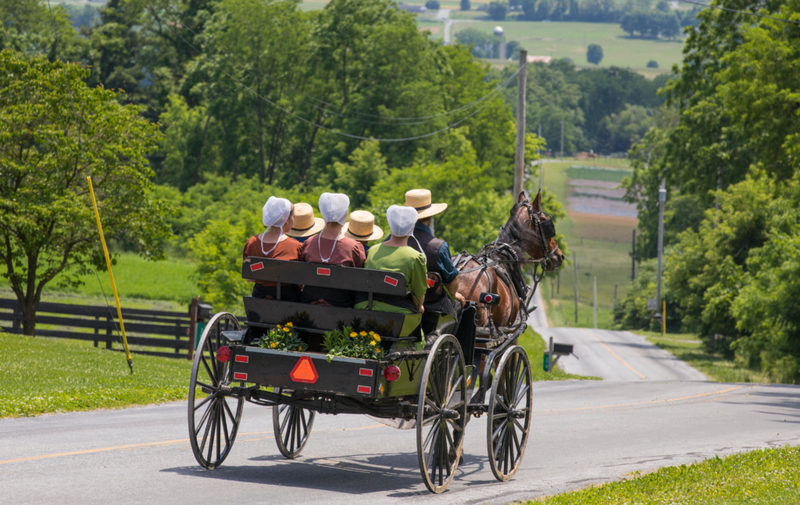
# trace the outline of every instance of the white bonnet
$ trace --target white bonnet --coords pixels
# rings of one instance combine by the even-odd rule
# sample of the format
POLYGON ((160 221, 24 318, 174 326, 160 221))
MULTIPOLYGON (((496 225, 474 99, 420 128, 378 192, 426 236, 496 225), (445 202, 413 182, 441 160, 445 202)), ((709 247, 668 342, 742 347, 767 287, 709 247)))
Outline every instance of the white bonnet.
POLYGON ((287 199, 271 196, 263 207, 262 214, 262 222, 265 227, 282 227, 288 219, 291 212, 292 206, 291 202, 287 199))
POLYGON ((335 222, 341 225, 345 224, 349 211, 349 207, 350 201, 347 195, 339 193, 326 193, 321 194, 319 201, 319 209, 325 223, 331 222, 335 222))
POLYGON ((387 211, 387 218, 393 236, 399 237, 403 237, 411 235, 418 218, 418 213, 415 208, 408 206, 391 205, 387 211))

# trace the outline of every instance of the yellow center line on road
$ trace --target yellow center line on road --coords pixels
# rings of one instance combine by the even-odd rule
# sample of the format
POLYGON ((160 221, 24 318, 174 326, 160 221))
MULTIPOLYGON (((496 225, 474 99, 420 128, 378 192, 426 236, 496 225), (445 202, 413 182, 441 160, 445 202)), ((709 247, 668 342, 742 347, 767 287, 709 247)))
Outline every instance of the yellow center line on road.
MULTIPOLYGON (((109 447, 76 451, 42 455, 26 457, 0 461, 0 465, 14 463, 69 456, 106 452, 128 450, 140 448, 166 446, 182 444, 188 444, 190 439, 175 440, 124 445, 109 447)), ((384 423, 362 427, 337 429, 333 430, 318 430, 318 432, 333 432, 372 429, 385 426, 384 423)), ((274 434, 270 431, 268 432, 260 432, 242 433, 238 434, 239 437, 244 436, 274 434)), ((262 438, 246 440, 239 440, 244 442, 249 441, 256 441, 265 440, 262 438)))
POLYGON ((609 347, 592 334, 580 327, 579 330, 587 334, 601 345, 611 354, 624 365, 629 369, 636 374, 642 379, 646 379, 645 376, 635 369, 619 356, 609 347))
POLYGON ((602 410, 623 407, 629 407, 674 402, 719 395, 747 387, 756 387, 754 386, 734 386, 722 390, 681 397, 630 403, 596 406, 579 407, 575 408, 565 409, 537 410, 533 410, 534 413, 567 412, 594 410, 602 410))

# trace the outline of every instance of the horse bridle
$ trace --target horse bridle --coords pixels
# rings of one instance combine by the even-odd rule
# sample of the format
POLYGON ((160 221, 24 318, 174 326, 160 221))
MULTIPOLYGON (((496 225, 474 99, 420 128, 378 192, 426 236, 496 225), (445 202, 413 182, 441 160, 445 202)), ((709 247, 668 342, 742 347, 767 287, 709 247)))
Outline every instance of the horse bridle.
POLYGON ((522 205, 528 210, 529 218, 522 223, 531 222, 535 227, 539 234, 545 254, 542 262, 545 266, 553 259, 559 246, 549 249, 548 240, 556 236, 555 226, 552 217, 544 211, 540 212, 548 218, 544 220, 540 219, 539 213, 534 212, 529 202, 522 202, 522 205))

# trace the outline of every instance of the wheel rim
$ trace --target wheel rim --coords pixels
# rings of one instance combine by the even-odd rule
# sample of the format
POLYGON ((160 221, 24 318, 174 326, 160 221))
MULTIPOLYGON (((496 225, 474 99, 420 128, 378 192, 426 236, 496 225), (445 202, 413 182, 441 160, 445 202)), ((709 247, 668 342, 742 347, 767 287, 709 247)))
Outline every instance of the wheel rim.
POLYGON ((273 414, 273 426, 275 438, 280 452, 287 458, 292 459, 298 456, 305 446, 309 438, 315 417, 315 412, 306 409, 285 405, 272 406, 273 414))
POLYGON ((430 352, 424 370, 418 402, 417 425, 417 448, 420 471, 425 485, 431 492, 440 493, 446 489, 453 478, 460 458, 467 418, 467 406, 465 401, 467 388, 463 353, 457 340, 452 335, 445 335, 437 340, 430 352))
POLYGON ((515 346, 503 355, 496 369, 488 410, 487 429, 487 443, 491 470, 496 478, 501 481, 506 481, 512 478, 520 466, 527 442, 531 420, 532 393, 531 384, 532 380, 529 362, 526 352, 520 346, 515 346))
POLYGON ((243 398, 233 398, 224 394, 231 384, 228 380, 230 363, 217 362, 216 351, 220 346, 222 340, 221 331, 241 329, 234 315, 227 313, 218 313, 213 316, 206 327, 199 341, 193 365, 189 389, 188 410, 189 437, 194 455, 200 465, 209 469, 217 468, 228 455, 235 439, 238 429, 243 407, 243 398), (203 399, 202 394, 207 394, 203 399))

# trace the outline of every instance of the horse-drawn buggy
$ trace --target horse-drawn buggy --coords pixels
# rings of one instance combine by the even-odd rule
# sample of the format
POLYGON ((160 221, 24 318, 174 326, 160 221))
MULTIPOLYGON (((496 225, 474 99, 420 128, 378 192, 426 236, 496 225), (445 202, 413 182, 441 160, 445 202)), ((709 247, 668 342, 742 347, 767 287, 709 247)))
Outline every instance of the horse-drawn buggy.
POLYGON ((532 376, 527 354, 516 342, 526 328, 527 312, 534 290, 525 281, 519 265, 526 262, 555 269, 561 259, 539 209, 516 205, 498 240, 475 255, 460 255, 457 261, 466 281, 461 289, 470 295, 457 320, 446 313, 405 314, 372 310, 373 299, 406 294, 406 280, 402 273, 250 257, 243 261, 242 276, 248 280, 276 282, 278 291, 287 284, 358 291, 369 300, 366 310, 299 303, 247 297, 243 300, 247 318, 244 329, 230 313, 216 313, 208 323, 198 343, 189 390, 188 420, 192 450, 200 465, 213 470, 229 455, 237 434, 244 402, 272 407, 274 435, 279 450, 286 458, 297 458, 310 438, 316 414, 366 414, 393 427, 416 430, 416 446, 421 477, 429 490, 439 494, 451 483, 461 458, 468 418, 487 415, 487 447, 491 471, 499 481, 509 480, 520 467, 529 435, 532 411, 532 376), (344 328, 356 335, 380 335, 371 345, 380 349, 377 359, 332 355, 322 336, 344 328), (276 350, 258 343, 274 328, 293 330, 303 341, 303 351, 276 350), (502 321, 493 315, 503 312, 501 297, 491 287, 504 288, 516 301, 513 321, 502 321), (541 247, 525 246, 525 236, 541 247))

